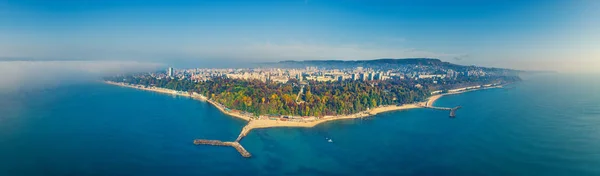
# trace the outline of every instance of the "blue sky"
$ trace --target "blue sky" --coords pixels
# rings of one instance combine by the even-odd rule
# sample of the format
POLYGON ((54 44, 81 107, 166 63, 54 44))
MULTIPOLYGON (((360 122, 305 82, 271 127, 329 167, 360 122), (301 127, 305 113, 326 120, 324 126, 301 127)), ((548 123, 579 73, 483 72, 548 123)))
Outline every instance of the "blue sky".
POLYGON ((35 60, 96 60, 158 62, 168 64, 184 63, 209 64, 223 64, 286 60, 327 59, 346 59, 351 60, 384 58, 431 57, 457 63, 524 69, 569 71, 598 71, 600 60, 600 2, 592 0, 471 1, 463 0, 451 1, 429 0, 414 1, 368 0, 330 1, 320 0, 288 0, 258 1, 240 0, 194 1, 173 0, 165 1, 146 0, 128 1, 73 0, 63 1, 0 0, 0 58, 23 58, 35 60))

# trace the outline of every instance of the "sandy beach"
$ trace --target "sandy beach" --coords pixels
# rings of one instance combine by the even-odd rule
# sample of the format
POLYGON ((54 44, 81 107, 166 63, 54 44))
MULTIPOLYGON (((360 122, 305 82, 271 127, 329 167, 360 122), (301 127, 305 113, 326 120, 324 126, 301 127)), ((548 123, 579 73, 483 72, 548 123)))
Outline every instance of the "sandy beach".
POLYGON ((360 118, 375 115, 379 113, 391 111, 403 110, 407 109, 420 108, 419 104, 407 104, 399 106, 395 105, 382 106, 378 107, 365 111, 349 115, 329 116, 315 120, 307 121, 289 121, 258 119, 254 119, 253 117, 245 115, 231 111, 227 111, 225 107, 216 102, 209 100, 204 96, 200 94, 194 94, 184 93, 169 89, 154 87, 146 87, 139 85, 131 85, 120 83, 106 81, 104 82, 108 84, 131 88, 156 92, 175 95, 180 96, 190 97, 198 100, 205 101, 211 104, 225 114, 248 121, 250 121, 248 125, 252 128, 286 127, 313 127, 321 123, 334 120, 360 118))
POLYGON ((432 106, 434 102, 440 98, 445 95, 449 95, 447 94, 437 94, 439 95, 434 95, 428 98, 426 102, 422 105, 427 107, 429 106, 432 106))
POLYGON ((252 120, 248 125, 254 128, 265 128, 274 126, 291 127, 313 127, 321 123, 329 121, 345 119, 361 118, 375 115, 379 113, 391 111, 404 110, 406 109, 421 108, 415 104, 407 104, 400 106, 386 106, 374 108, 370 110, 354 114, 348 115, 333 116, 329 117, 321 118, 317 120, 309 121, 298 122, 292 121, 267 120, 252 120))

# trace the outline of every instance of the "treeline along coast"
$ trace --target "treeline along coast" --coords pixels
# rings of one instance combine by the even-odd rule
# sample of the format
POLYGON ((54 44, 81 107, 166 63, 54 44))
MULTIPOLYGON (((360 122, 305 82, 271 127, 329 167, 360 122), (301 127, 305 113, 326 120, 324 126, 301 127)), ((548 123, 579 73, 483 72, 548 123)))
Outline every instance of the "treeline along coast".
MULTIPOLYGON (((245 119, 250 121, 235 142, 239 142, 251 129, 281 126, 295 126, 310 127, 322 122, 334 119, 355 118, 373 115, 380 112, 421 107, 431 107, 433 102, 441 95, 482 88, 488 88, 519 81, 518 71, 503 69, 456 65, 429 59, 411 59, 404 63, 400 60, 385 60, 383 66, 372 62, 344 63, 342 68, 332 68, 331 63, 323 67, 315 66, 310 62, 301 66, 306 68, 260 68, 238 69, 177 69, 170 68, 165 72, 156 72, 114 76, 104 78, 109 83, 150 90, 160 90, 160 92, 176 91, 181 94, 195 95, 209 102, 227 114, 245 119), (378 66, 365 68, 365 66, 378 66)), ((297 61, 292 65, 298 65, 297 61)))

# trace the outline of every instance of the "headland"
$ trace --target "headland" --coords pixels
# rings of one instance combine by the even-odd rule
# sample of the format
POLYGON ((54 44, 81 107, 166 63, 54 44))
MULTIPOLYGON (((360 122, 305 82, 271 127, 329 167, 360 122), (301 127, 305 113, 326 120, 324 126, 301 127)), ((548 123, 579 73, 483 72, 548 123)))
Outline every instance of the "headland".
POLYGON ((316 117, 309 117, 299 120, 289 120, 282 118, 271 118, 261 117, 257 118, 249 114, 230 109, 219 103, 209 99, 205 96, 194 92, 185 92, 162 88, 128 84, 109 81, 104 81, 105 83, 125 87, 174 95, 188 97, 198 100, 208 102, 225 114, 248 121, 247 125, 244 126, 236 140, 232 142, 224 142, 216 140, 211 140, 197 139, 193 142, 197 145, 204 144, 208 145, 229 146, 236 148, 244 157, 248 157, 252 156, 238 143, 252 130, 262 128, 287 127, 291 127, 310 128, 325 122, 337 120, 362 118, 375 115, 381 113, 386 112, 420 108, 427 108, 443 110, 450 110, 452 115, 457 108, 436 107, 432 105, 440 98, 447 95, 458 94, 478 90, 494 88, 501 88, 501 85, 489 85, 473 86, 449 90, 447 93, 443 93, 430 96, 426 101, 408 104, 398 105, 390 105, 380 106, 357 113, 348 115, 326 116, 320 118, 316 117))

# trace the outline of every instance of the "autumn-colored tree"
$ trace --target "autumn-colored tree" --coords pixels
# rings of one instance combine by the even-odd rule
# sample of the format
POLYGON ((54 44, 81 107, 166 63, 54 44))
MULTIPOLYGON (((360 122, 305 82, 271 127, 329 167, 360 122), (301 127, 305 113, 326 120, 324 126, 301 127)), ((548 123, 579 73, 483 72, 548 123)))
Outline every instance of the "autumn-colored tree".
MULTIPOLYGON (((370 81, 366 82, 360 81, 326 82, 309 81, 309 86, 304 87, 303 103, 294 101, 301 87, 294 81, 285 84, 281 83, 264 82, 257 80, 250 80, 232 79, 217 77, 207 81, 198 83, 183 79, 157 79, 150 76, 144 75, 135 77, 129 76, 112 77, 107 79, 112 81, 159 87, 183 91, 194 92, 201 94, 230 108, 249 112, 256 115, 269 114, 313 116, 338 115, 356 113, 371 108, 383 105, 392 105, 410 103, 425 100, 431 90, 440 89, 439 85, 416 80, 398 80, 370 81), (423 87, 415 87, 416 83, 423 87)), ((479 81, 486 82, 501 80, 513 80, 518 78, 508 77, 493 78, 462 80, 446 80, 446 86, 458 85, 462 86, 465 84, 479 81)))

